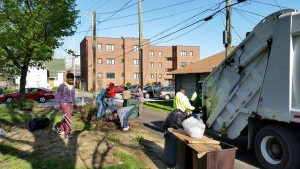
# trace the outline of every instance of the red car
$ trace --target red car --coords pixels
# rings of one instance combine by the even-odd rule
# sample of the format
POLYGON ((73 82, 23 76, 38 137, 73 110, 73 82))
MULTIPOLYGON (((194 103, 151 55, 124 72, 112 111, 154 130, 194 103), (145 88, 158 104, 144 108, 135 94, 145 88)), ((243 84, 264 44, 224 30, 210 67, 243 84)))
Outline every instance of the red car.
POLYGON ((122 93, 124 89, 123 87, 119 86, 114 86, 115 93, 122 93))
MULTIPOLYGON (((25 88, 25 99, 31 99, 39 102, 44 103, 48 100, 50 99, 54 99, 55 97, 54 91, 52 91, 48 89, 44 88, 25 88)), ((18 100, 19 98, 19 91, 18 91, 14 93, 4 94, 0 95, 0 102, 4 102, 8 103, 12 101, 13 100, 18 100)))

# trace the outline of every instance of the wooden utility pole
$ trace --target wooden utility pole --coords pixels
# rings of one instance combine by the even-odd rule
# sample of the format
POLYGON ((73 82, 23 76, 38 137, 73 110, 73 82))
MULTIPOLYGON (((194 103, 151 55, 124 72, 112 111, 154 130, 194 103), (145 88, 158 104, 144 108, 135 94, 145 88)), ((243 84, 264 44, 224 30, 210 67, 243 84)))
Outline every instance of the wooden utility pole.
POLYGON ((229 54, 231 49, 231 0, 226 0, 226 29, 224 35, 225 52, 225 56, 226 58, 229 54))
POLYGON ((143 48, 142 40, 143 42, 142 26, 142 0, 138 0, 138 10, 139 26, 139 59, 140 65, 139 63, 140 75, 140 85, 143 86, 143 50, 142 46, 143 48))
POLYGON ((92 26, 93 32, 92 30, 93 35, 92 33, 93 40, 92 44, 93 56, 93 79, 92 77, 93 83, 93 105, 96 105, 96 13, 94 10, 92 17, 92 26))

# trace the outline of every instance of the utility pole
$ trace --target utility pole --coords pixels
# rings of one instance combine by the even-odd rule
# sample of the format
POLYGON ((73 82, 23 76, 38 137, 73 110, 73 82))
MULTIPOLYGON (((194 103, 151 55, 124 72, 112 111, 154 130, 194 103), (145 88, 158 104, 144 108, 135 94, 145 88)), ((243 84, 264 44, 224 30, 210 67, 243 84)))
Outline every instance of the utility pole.
POLYGON ((93 79, 92 77, 93 83, 93 105, 96 105, 96 12, 94 11, 92 15, 92 29, 93 29, 92 33, 92 37, 93 41, 92 42, 93 58, 93 79))
POLYGON ((143 86, 143 51, 142 44, 143 46, 142 41, 143 41, 142 26, 142 0, 138 0, 138 11, 139 27, 139 57, 140 65, 139 63, 140 75, 140 85, 143 86))
POLYGON ((226 0, 226 29, 223 36, 224 40, 225 50, 225 56, 226 58, 229 54, 231 49, 231 0, 226 0))

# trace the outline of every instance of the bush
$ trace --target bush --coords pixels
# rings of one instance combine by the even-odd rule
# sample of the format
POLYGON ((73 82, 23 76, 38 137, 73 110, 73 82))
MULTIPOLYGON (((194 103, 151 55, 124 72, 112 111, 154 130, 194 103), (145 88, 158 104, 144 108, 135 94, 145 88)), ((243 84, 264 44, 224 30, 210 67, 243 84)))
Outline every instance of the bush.
POLYGON ((3 90, 3 94, 12 93, 16 91, 16 89, 14 88, 8 88, 3 90))
POLYGON ((126 85, 126 87, 128 87, 132 85, 130 82, 127 82, 126 85))
POLYGON ((53 91, 57 91, 58 90, 58 86, 54 86, 52 89, 53 91))

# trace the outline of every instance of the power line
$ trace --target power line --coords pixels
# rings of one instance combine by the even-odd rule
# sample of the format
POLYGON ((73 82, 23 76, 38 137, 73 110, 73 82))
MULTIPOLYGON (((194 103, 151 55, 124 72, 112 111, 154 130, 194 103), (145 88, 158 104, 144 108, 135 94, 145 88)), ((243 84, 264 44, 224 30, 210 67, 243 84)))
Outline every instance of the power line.
POLYGON ((253 2, 254 2, 266 5, 276 7, 286 8, 288 7, 279 6, 278 4, 276 5, 263 2, 261 2, 254 0, 250 0, 253 2))
MULTIPOLYGON (((122 10, 133 0, 130 0, 125 4, 118 10, 109 17, 106 19, 101 22, 104 22, 108 20, 122 10)), ((100 23, 100 21, 97 22, 100 23)))
POLYGON ((95 7, 90 10, 93 11, 93 10, 99 8, 103 6, 111 0, 107 0, 103 3, 99 5, 101 6, 96 7, 98 6, 93 6, 95 7))
MULTIPOLYGON (((124 8, 120 10, 121 9, 114 11, 107 12, 99 13, 96 14, 102 14, 102 15, 114 13, 119 12, 119 11, 127 9, 132 7, 136 5, 137 4, 139 3, 137 2, 125 8, 124 6, 124 8)), ((141 0, 143 1, 145 0, 141 0)))
MULTIPOLYGON (((175 4, 162 7, 146 11, 142 12, 142 14, 143 14, 156 11, 159 10, 160 10, 172 7, 184 4, 189 2, 196 1, 194 0, 191 0, 187 1, 175 4)), ((137 13, 133 14, 128 15, 115 18, 111 18, 110 20, 114 20, 122 18, 124 18, 137 15, 139 14, 137 13)), ((102 20, 101 22, 103 22, 102 20)))
MULTIPOLYGON (((89 4, 82 8, 82 10, 86 8, 94 2, 97 0, 94 0, 89 3, 89 4)), ((100 1, 101 3, 101 0, 100 1)))

